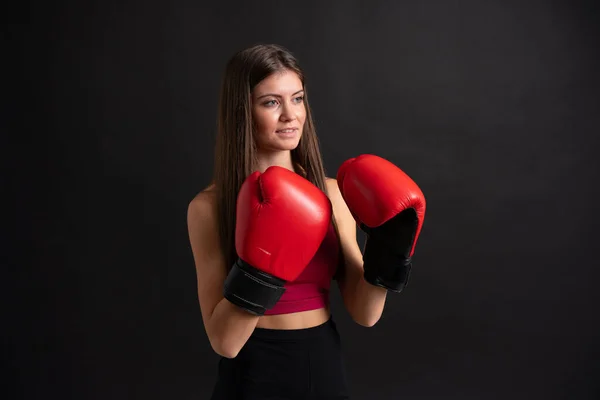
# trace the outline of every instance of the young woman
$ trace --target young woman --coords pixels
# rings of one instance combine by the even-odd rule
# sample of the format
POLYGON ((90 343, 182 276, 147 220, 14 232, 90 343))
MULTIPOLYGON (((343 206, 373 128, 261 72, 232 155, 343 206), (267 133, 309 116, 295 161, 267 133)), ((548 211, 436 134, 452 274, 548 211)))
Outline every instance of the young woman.
MULTIPOLYGON (((411 257, 401 257, 402 268, 369 274, 364 271, 363 255, 356 240, 357 217, 372 206, 361 206, 360 194, 348 194, 357 205, 351 212, 335 178, 326 177, 309 105, 304 74, 290 51, 276 45, 257 45, 239 52, 228 61, 222 83, 218 116, 218 131, 213 182, 192 200, 188 209, 189 236, 196 267, 199 303, 206 332, 212 347, 220 356, 218 378, 211 399, 286 399, 301 398, 338 399, 349 398, 338 332, 330 314, 329 293, 332 280, 337 281, 345 306, 355 322, 366 327, 374 326, 382 314, 388 289, 399 291, 408 278, 411 257)), ((374 263, 397 263, 398 256, 395 251, 382 251, 380 245, 371 252, 374 263)), ((362 172, 379 174, 380 159, 374 163, 368 159, 368 165, 356 171, 345 167, 345 174, 360 182, 362 172)), ((407 222, 411 227, 423 217, 418 213, 407 222)), ((414 244, 421 222, 408 238, 414 244)))

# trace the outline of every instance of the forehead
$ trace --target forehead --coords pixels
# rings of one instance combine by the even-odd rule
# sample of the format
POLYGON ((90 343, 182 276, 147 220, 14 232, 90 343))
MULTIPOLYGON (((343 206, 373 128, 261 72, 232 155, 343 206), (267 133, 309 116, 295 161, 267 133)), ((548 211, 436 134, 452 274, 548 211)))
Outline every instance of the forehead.
POLYGON ((286 70, 281 72, 275 73, 269 76, 257 84, 253 92, 256 96, 260 96, 266 94, 290 95, 303 89, 302 82, 296 73, 292 71, 286 70))

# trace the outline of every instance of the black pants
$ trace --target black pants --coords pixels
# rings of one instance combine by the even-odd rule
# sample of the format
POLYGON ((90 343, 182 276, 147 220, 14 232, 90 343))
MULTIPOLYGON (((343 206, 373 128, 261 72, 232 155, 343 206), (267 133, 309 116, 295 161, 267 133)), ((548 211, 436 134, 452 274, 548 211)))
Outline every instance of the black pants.
POLYGON ((312 328, 295 330, 276 330, 257 328, 237 356, 233 359, 221 358, 219 362, 218 379, 211 400, 251 400, 268 399, 275 400, 316 399, 349 399, 346 377, 341 351, 340 338, 334 322, 331 318, 327 323, 312 328))

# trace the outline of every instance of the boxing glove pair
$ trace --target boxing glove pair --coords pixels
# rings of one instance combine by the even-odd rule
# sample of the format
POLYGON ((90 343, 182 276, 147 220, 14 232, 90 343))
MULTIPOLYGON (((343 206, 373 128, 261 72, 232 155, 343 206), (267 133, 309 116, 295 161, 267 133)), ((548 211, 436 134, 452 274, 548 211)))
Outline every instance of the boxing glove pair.
MULTIPOLYGON (((331 220, 332 210, 330 201, 324 193, 310 182, 293 172, 281 167, 272 166, 263 173, 255 172, 244 181, 237 199, 235 243, 238 259, 231 268, 224 285, 224 297, 234 304, 256 315, 262 315, 275 305, 285 291, 285 283, 296 279, 314 256, 325 236, 331 220)), ((344 162, 338 170, 337 181, 341 194, 360 228, 368 235, 363 256, 365 281, 399 293, 406 285, 410 274, 412 256, 423 222, 425 211, 425 199, 419 187, 400 169, 385 159, 372 155, 362 155, 344 162)))

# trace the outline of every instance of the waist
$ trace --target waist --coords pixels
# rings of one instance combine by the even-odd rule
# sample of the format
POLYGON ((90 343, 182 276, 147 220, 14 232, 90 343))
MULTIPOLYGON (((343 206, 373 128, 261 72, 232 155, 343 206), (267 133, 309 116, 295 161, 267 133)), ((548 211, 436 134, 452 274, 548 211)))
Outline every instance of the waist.
POLYGON ((327 322, 331 317, 329 306, 325 305, 324 307, 298 312, 261 316, 257 324, 257 329, 274 330, 284 330, 288 331, 302 329, 309 329, 327 322))
MULTIPOLYGON (((320 336, 327 333, 332 329, 337 329, 329 311, 329 310, 321 309, 296 314, 304 314, 313 313, 313 316, 306 319, 313 321, 308 325, 301 325, 298 327, 292 325, 288 325, 284 328, 278 327, 274 324, 266 324, 261 327, 256 327, 249 340, 293 341, 312 338, 320 336), (320 311, 320 313, 315 312, 320 311)), ((276 318, 281 316, 274 316, 268 318, 276 318)), ((294 315, 287 314, 287 318, 294 315)))

